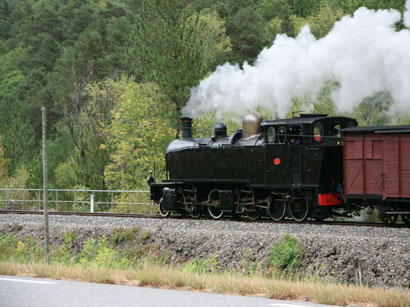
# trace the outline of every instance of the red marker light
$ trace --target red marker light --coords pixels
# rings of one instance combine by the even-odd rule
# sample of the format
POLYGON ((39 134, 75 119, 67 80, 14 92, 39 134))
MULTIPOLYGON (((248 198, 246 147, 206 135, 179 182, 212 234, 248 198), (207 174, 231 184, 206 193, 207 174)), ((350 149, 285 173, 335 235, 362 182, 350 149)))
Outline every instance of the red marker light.
POLYGON ((280 164, 281 162, 280 158, 275 158, 274 161, 274 165, 276 165, 276 166, 280 164))

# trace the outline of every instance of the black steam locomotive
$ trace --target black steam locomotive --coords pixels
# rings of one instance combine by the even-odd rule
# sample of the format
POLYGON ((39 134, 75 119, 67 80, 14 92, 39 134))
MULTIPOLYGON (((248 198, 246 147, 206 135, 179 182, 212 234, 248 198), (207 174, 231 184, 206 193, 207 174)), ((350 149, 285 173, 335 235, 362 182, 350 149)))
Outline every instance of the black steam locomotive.
POLYGON ((350 216, 364 207, 379 208, 383 220, 391 222, 399 215, 410 217, 407 213, 410 202, 404 202, 405 206, 396 207, 378 195, 359 194, 345 195, 345 169, 342 131, 352 132, 354 140, 358 128, 356 119, 345 117, 329 117, 324 114, 305 114, 290 119, 276 120, 262 120, 256 113, 245 116, 242 129, 229 136, 226 127, 222 122, 215 125, 214 136, 207 138, 192 138, 191 118, 182 118, 182 138, 171 142, 166 152, 167 181, 151 184, 151 199, 159 204, 161 215, 168 216, 172 211, 197 217, 207 213, 216 220, 224 214, 232 216, 246 215, 253 220, 267 214, 275 222, 287 217, 299 222, 311 217, 319 220, 336 215, 350 216))

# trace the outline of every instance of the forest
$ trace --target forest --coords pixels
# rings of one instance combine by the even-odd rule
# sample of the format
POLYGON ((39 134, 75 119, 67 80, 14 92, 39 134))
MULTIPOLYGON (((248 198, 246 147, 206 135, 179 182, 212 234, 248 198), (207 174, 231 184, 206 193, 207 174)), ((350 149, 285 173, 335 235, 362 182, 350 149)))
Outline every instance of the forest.
MULTIPOLYGON (((312 34, 319 39, 326 36, 336 22, 346 15, 350 15, 362 6, 372 9, 395 9, 403 13, 405 9, 405 0, 0 0, 0 186, 6 188, 40 188, 42 184, 42 132, 41 109, 43 105, 47 110, 47 142, 49 187, 71 189, 147 189, 145 179, 150 169, 154 169, 158 181, 164 178, 164 155, 167 144, 179 134, 179 117, 190 96, 190 90, 225 62, 252 65, 261 51, 273 43, 279 33, 295 38, 305 24, 309 24, 312 34)), ((410 124, 410 116, 394 116, 388 110, 394 99, 386 92, 378 92, 366 98, 352 111, 344 115, 355 117, 361 125, 410 124)), ((339 85, 329 80, 313 103, 313 112, 339 114, 332 101, 331 89, 339 85)), ((210 113, 195 120, 195 135, 211 136, 215 121, 214 114, 210 113)), ((293 97, 288 116, 297 111, 305 111, 305 105, 312 102, 309 96, 293 97)), ((238 129, 238 118, 227 116, 228 130, 238 129)), ((278 116, 258 109, 264 117, 273 118, 278 116)), ((397 22, 396 29, 403 29, 403 22, 397 22)))

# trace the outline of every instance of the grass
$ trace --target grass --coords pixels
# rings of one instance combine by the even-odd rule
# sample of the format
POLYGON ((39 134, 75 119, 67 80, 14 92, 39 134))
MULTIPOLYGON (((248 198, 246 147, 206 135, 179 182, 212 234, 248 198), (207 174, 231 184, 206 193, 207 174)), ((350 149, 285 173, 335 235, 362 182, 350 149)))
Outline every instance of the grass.
POLYGON ((261 296, 278 299, 288 299, 304 301, 310 301, 322 304, 344 305, 379 306, 399 307, 410 306, 410 294, 409 290, 392 289, 370 288, 349 285, 341 285, 317 282, 293 281, 274 279, 263 277, 253 277, 240 275, 232 273, 195 273, 176 267, 170 267, 146 262, 137 269, 127 270, 113 270, 104 268, 35 264, 25 264, 14 262, 8 262, 0 261, 0 275, 20 275, 58 279, 65 279, 100 283, 121 284, 177 289, 193 290, 227 294, 261 296))
POLYGON ((243 264, 246 269, 245 273, 223 272, 218 266, 217 256, 213 255, 208 259, 197 259, 178 266, 169 264, 169 254, 159 254, 150 240, 151 234, 138 227, 126 229, 114 229, 109 237, 102 236, 97 240, 90 238, 76 254, 71 248, 75 239, 75 233, 63 234, 61 245, 53 247, 50 257, 51 264, 46 266, 43 262, 44 257, 41 247, 37 246, 32 238, 28 237, 23 241, 19 241, 10 234, 0 235, 0 275, 23 275, 100 283, 120 284, 201 291, 239 295, 263 296, 268 298, 310 301, 322 304, 403 307, 410 307, 410 291, 406 289, 391 289, 373 288, 327 283, 318 279, 303 280, 298 276, 296 271, 301 255, 300 243, 292 237, 286 236, 276 244, 270 247, 266 261, 265 274, 261 273, 262 264, 254 261, 252 253, 243 258, 243 264))

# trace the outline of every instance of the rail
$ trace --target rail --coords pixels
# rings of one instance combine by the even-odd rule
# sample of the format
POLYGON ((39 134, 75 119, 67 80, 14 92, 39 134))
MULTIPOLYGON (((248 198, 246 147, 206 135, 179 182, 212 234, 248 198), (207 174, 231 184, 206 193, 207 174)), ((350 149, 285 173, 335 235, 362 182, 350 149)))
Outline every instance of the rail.
MULTIPOLYGON (((154 212, 154 205, 150 199, 150 191, 110 190, 94 190, 72 189, 48 189, 48 207, 50 211, 85 212, 93 213, 98 212, 128 213, 148 213, 152 214, 154 212)), ((0 190, 0 210, 19 210, 24 211, 26 210, 39 211, 43 210, 43 189, 12 189, 4 188, 0 190)))

